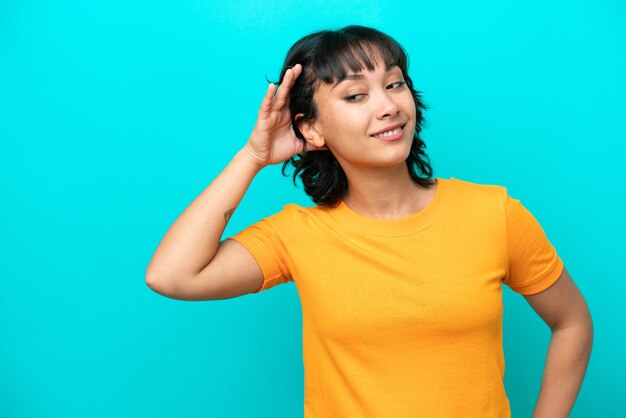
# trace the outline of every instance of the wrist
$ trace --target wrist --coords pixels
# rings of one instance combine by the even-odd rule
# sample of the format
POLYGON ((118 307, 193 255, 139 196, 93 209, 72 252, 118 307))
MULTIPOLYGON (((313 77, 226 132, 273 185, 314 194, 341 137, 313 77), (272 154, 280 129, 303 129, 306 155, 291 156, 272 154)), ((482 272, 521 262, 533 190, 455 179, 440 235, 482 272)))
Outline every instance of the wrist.
POLYGON ((248 165, 254 170, 259 171, 265 167, 266 165, 260 162, 260 159, 257 153, 247 144, 237 153, 240 158, 245 161, 247 165, 248 165))

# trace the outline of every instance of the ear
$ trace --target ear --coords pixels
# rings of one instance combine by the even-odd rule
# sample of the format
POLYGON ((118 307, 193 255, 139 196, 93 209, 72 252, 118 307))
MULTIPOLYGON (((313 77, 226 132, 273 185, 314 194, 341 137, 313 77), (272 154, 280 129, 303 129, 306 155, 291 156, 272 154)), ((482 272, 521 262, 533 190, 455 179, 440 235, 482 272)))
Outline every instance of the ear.
POLYGON ((320 129, 314 121, 299 121, 305 114, 300 113, 295 116, 295 123, 307 142, 312 146, 318 148, 325 146, 325 140, 322 134, 320 129))

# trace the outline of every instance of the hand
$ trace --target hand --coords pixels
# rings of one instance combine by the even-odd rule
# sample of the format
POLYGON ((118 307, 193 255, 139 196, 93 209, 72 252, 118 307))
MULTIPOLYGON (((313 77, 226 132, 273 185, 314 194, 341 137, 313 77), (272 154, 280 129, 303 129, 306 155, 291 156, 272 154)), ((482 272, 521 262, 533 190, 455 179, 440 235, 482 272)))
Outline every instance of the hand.
POLYGON ((289 92, 295 81, 301 73, 302 66, 297 64, 286 71, 277 93, 275 84, 270 83, 259 110, 256 124, 245 148, 255 163, 262 167, 269 165, 277 164, 305 151, 318 150, 327 150, 327 147, 316 147, 297 138, 292 127, 288 98, 289 92))

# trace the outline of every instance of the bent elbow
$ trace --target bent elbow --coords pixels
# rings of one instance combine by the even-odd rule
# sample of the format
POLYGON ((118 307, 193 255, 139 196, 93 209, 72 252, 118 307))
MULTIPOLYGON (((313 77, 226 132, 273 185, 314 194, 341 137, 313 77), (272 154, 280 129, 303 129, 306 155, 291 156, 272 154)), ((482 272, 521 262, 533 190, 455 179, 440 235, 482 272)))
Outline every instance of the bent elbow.
POLYGON ((171 295, 172 285, 170 282, 155 274, 153 272, 147 271, 145 275, 145 282, 148 287, 155 292, 161 295, 169 297, 170 293, 171 295))

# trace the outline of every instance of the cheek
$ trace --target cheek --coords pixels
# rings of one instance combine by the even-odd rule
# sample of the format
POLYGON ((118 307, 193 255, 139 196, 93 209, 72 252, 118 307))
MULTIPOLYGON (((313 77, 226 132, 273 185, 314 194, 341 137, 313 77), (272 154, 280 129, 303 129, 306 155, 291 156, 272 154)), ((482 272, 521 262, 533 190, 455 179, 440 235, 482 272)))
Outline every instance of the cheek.
POLYGON ((348 108, 340 106, 326 108, 322 118, 324 131, 330 140, 337 138, 341 140, 342 137, 350 136, 354 136, 355 133, 362 132, 366 123, 364 119, 364 112, 361 110, 348 108))
POLYGON ((369 127, 368 119, 364 117, 363 112, 345 111, 342 113, 336 113, 334 117, 333 126, 331 129, 337 140, 340 142, 354 143, 355 138, 364 136, 369 127))
POLYGON ((405 110, 406 108, 406 112, 412 116, 416 114, 416 109, 415 102, 410 92, 407 93, 407 94, 403 96, 402 101, 403 105, 402 105, 405 110))
POLYGON ((342 149, 346 146, 352 146, 355 140, 367 135, 371 127, 371 120, 369 119, 371 114, 371 109, 366 107, 343 103, 338 101, 322 101, 318 107, 318 116, 324 136, 328 143, 336 149, 342 149))

